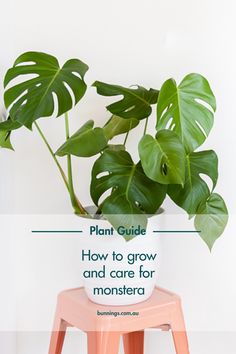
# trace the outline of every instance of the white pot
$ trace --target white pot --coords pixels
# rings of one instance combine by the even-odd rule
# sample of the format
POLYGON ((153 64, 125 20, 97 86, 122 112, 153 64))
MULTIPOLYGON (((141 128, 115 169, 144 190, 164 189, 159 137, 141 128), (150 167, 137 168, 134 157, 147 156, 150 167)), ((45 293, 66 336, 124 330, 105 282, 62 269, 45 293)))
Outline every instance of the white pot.
POLYGON ((160 262, 160 241, 159 236, 152 231, 160 227, 161 214, 149 218, 147 230, 145 235, 140 235, 127 242, 122 236, 113 231, 113 235, 90 235, 90 227, 96 226, 100 229, 110 229, 111 225, 105 220, 97 220, 85 218, 80 218, 83 231, 83 253, 84 257, 82 261, 82 252, 81 258, 84 286, 88 297, 92 301, 99 304, 110 305, 129 305, 144 301, 150 297, 152 293, 157 281, 160 262), (124 257, 121 261, 117 260, 113 261, 113 252, 120 254, 124 257), (103 255, 107 256, 106 260, 97 259, 103 255), (106 275, 104 275, 104 266, 106 275), (128 287, 133 290, 127 290, 128 287), (88 278, 84 277, 91 276, 88 278))

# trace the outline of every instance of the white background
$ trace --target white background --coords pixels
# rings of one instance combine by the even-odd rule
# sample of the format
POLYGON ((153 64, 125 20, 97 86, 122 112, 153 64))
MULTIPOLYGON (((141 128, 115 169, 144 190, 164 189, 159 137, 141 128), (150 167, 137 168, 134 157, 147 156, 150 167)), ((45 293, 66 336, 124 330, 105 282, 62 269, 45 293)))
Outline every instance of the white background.
MULTIPOLYGON (((78 57, 91 66, 87 76, 88 87, 96 80, 125 85, 139 84, 149 87, 159 88, 165 78, 174 77, 178 82, 188 72, 199 72, 208 78, 216 96, 218 105, 214 128, 203 148, 214 148, 218 155, 220 172, 217 191, 225 197, 230 213, 230 222, 225 234, 216 244, 211 255, 200 240, 193 237, 169 237, 162 240, 162 259, 163 265, 160 280, 161 285, 174 290, 182 296, 187 325, 190 330, 190 342, 193 354, 218 353, 234 353, 236 345, 231 339, 230 331, 236 331, 235 314, 236 283, 235 278, 236 261, 235 252, 235 151, 236 108, 235 104, 236 52, 235 36, 236 32, 235 14, 236 4, 234 0, 216 1, 205 0, 153 1, 106 1, 51 1, 41 0, 39 4, 28 0, 14 1, 10 0, 1 4, 1 19, 0 23, 1 49, 0 69, 1 81, 6 70, 23 51, 34 50, 47 52, 57 56, 62 64, 67 58, 78 57)), ((37 222, 43 224, 47 214, 71 214, 71 208, 64 186, 51 159, 36 132, 21 130, 13 134, 12 139, 16 152, 0 150, 0 211, 4 214, 23 214, 21 218, 2 216, 1 229, 0 265, 2 317, 7 318, 5 329, 11 331, 14 327, 14 300, 8 295, 13 293, 13 273, 10 252, 16 243, 14 238, 19 234, 18 244, 35 221, 24 214, 45 214, 37 217, 37 222)), ((20 306, 18 330, 26 331, 51 325, 56 293, 67 286, 77 286, 78 272, 76 268, 76 254, 70 251, 74 249, 68 240, 67 253, 54 252, 46 246, 40 258, 38 245, 27 242, 21 244, 24 252, 24 261, 21 265, 23 273, 21 288, 24 300, 20 306), (42 300, 44 310, 33 300, 38 294, 42 300), (51 288, 47 285, 51 279, 51 288)), ((103 124, 109 116, 104 108, 109 100, 96 95, 94 88, 88 88, 87 95, 71 115, 71 131, 75 130, 88 119, 95 119, 98 124, 103 124)), ((75 161, 76 188, 79 196, 85 205, 90 204, 89 191, 90 170, 93 160, 81 159, 75 161)), ((42 119, 41 125, 55 150, 64 140, 64 120, 60 119, 42 119)), ((15 344, 19 354, 35 352, 35 339, 25 333, 17 336, 15 344)), ((1 341, 6 354, 15 354, 13 337, 11 333, 1 341)), ((48 334, 37 337, 38 353, 46 353, 48 334)), ((157 349, 153 333, 148 340, 150 354, 157 349)), ((135 150, 138 142, 136 133, 132 133, 128 145, 135 150)), ((169 353, 170 340, 167 340, 163 352, 169 353)), ((158 342, 162 343, 164 337, 158 336, 158 342)), ((66 345, 68 351, 70 343, 69 339, 66 345)), ((167 201, 166 210, 171 210, 167 201)))

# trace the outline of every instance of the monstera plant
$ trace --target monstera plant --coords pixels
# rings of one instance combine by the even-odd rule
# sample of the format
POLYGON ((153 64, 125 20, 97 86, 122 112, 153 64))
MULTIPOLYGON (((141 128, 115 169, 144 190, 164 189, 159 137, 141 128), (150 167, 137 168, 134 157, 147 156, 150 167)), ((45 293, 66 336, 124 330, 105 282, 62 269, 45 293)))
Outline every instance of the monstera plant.
POLYGON ((205 141, 213 126, 216 103, 214 95, 207 80, 199 74, 188 74, 179 85, 172 79, 166 80, 160 89, 147 89, 141 86, 127 87, 95 81, 92 86, 96 88, 98 94, 105 96, 117 96, 116 101, 106 107, 112 116, 103 127, 96 127, 93 120, 89 120, 70 136, 68 112, 83 98, 87 88, 84 78, 89 66, 77 59, 70 59, 61 67, 55 57, 41 52, 27 52, 18 57, 12 67, 7 71, 4 81, 5 92, 4 99, 7 113, 0 123, 0 143, 2 147, 13 149, 10 140, 13 131, 24 128, 37 130, 56 164, 70 196, 71 202, 75 213, 91 217, 86 209, 75 195, 72 168, 72 156, 83 157, 98 156, 92 169, 90 194, 97 208, 96 217, 105 217, 116 228, 120 223, 128 227, 137 223, 146 227, 149 215, 155 214, 162 204, 167 195, 191 217, 195 217, 195 228, 211 250, 215 241, 223 232, 228 220, 227 208, 221 196, 215 192, 218 175, 218 158, 213 150, 197 150, 205 141), (64 115, 65 123, 65 142, 54 152, 39 125, 39 118, 64 115), (138 141, 137 146, 140 160, 134 162, 130 154, 126 149, 126 144, 130 130, 134 129, 144 120, 144 130, 138 141), (147 133, 148 120, 151 116, 156 122, 156 128, 152 135, 147 133), (60 160, 61 156, 67 158, 67 172, 62 169, 60 160), (111 140, 118 135, 124 135, 119 144, 111 144, 111 140), (208 176, 212 182, 211 188, 205 180, 204 175, 208 176))

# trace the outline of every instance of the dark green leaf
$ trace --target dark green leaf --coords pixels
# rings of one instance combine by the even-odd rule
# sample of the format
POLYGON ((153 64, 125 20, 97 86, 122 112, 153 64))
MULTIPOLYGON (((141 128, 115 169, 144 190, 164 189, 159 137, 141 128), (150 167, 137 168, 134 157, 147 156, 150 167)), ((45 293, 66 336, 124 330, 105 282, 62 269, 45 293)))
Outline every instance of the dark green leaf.
POLYGON ((153 89, 147 90, 143 87, 139 86, 136 88, 126 88, 121 86, 108 84, 101 82, 97 81, 92 85, 97 88, 97 92, 101 95, 106 96, 118 96, 122 95, 123 97, 122 99, 106 107, 113 114, 123 118, 134 118, 139 120, 147 117, 151 114, 152 110, 151 105, 156 103, 157 101, 159 91, 153 89))
POLYGON ((202 178, 200 174, 208 176, 212 181, 214 189, 216 184, 218 176, 218 160, 217 156, 214 151, 210 150, 205 151, 190 153, 186 158, 186 171, 184 188, 178 185, 170 185, 168 188, 168 193, 172 200, 179 206, 185 210, 191 215, 196 214, 198 208, 201 202, 207 199, 210 194, 209 188, 206 182, 202 178))
POLYGON ((103 129, 104 129, 104 132, 108 140, 112 139, 115 136, 125 133, 134 128, 139 124, 139 120, 135 119, 125 119, 118 116, 113 115, 106 124, 103 129))
POLYGON ((102 128, 93 128, 94 124, 94 120, 89 120, 74 134, 57 150, 56 155, 60 156, 69 155, 67 154, 83 157, 89 157, 94 155, 98 153, 102 150, 107 146, 107 140, 105 136, 104 132, 102 128))
POLYGON ((216 111, 216 103, 214 95, 207 80, 202 76, 198 74, 189 74, 182 81, 178 87, 173 79, 167 80, 162 87, 158 98, 157 109, 157 130, 168 128, 176 132, 179 136, 185 147, 187 152, 192 152, 204 142, 210 131, 213 125, 214 116, 212 111, 216 111))
POLYGON ((145 174, 140 163, 134 164, 131 157, 127 151, 115 151, 105 150, 101 157, 98 158, 93 167, 92 173, 91 192, 91 196, 95 204, 98 205, 100 199, 104 193, 111 189, 110 195, 102 202, 102 212, 112 224, 115 228, 119 225, 124 225, 128 227, 139 224, 145 226, 147 221, 146 214, 154 214, 163 202, 166 194, 166 186, 157 183, 149 179, 145 174))
POLYGON ((7 108, 11 105, 10 112, 11 120, 16 120, 27 127, 31 128, 33 122, 39 118, 51 116, 55 110, 54 103, 53 93, 57 96, 58 108, 57 116, 59 116, 72 108, 73 104, 71 93, 66 86, 70 87, 73 94, 75 104, 82 98, 86 90, 86 85, 84 81, 84 76, 89 66, 77 59, 72 59, 67 61, 61 69, 56 58, 48 54, 37 52, 27 52, 18 57, 12 68, 9 69, 5 77, 4 84, 5 87, 14 79, 21 75, 25 76, 26 80, 11 87, 5 91, 4 99, 7 108), (28 78, 29 73, 33 78, 28 78))
POLYGON ((162 130, 157 133, 156 138, 154 138, 150 135, 145 135, 141 140, 139 144, 139 155, 141 160, 142 166, 146 175, 151 179, 157 182, 164 184, 179 184, 183 185, 185 177, 185 151, 183 146, 177 135, 173 132, 168 130, 162 130))
POLYGON ((12 121, 10 117, 7 120, 0 122, 0 131, 6 131, 10 132, 10 131, 18 129, 23 126, 18 122, 16 121, 12 121))
POLYGON ((227 224, 228 220, 228 213, 227 208, 223 199, 219 194, 213 193, 208 197, 208 199, 200 204, 195 217, 195 228, 200 231, 199 234, 204 241, 205 241, 211 251, 215 241, 220 237, 224 230, 227 224))
POLYGON ((12 150, 14 150, 11 143, 10 138, 10 132, 6 131, 2 130, 4 131, 0 131, 0 147, 12 150))

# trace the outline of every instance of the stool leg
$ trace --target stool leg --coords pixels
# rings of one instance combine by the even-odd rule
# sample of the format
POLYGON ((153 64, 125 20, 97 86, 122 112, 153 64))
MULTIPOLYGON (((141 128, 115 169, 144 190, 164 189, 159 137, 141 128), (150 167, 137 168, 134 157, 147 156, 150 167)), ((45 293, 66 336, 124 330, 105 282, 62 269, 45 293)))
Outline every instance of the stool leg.
POLYGON ((144 352, 144 331, 138 331, 136 332, 132 332, 124 334, 123 335, 124 353, 127 354, 143 354, 144 352))
POLYGON ((54 322, 53 330, 51 336, 50 344, 49 349, 49 354, 61 354, 65 336, 67 325, 65 321, 61 319, 56 317, 55 321, 54 322))
POLYGON ((88 354, 118 354, 119 350, 120 333, 118 332, 88 332, 87 335, 88 350, 88 354))
POLYGON ((173 316, 171 325, 172 333, 173 338, 176 352, 176 354, 190 354, 188 344, 187 334, 186 332, 183 314, 182 311, 181 304, 180 302, 176 304, 176 310, 174 316, 173 316))

